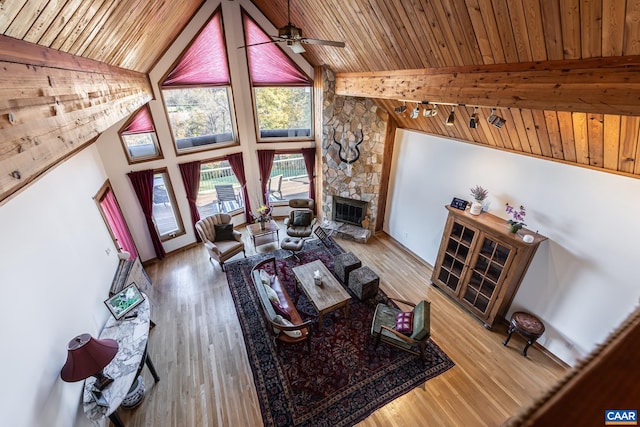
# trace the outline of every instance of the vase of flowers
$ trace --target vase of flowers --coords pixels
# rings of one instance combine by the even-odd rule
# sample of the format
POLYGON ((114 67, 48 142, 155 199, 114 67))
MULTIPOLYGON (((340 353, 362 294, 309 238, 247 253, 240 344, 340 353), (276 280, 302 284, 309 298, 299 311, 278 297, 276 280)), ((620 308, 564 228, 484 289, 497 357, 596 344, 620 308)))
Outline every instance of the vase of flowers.
POLYGON ((257 210, 257 214, 255 217, 255 221, 259 223, 261 228, 259 229, 264 230, 266 226, 266 223, 270 221, 271 219, 270 211, 271 211, 269 207, 265 205, 261 205, 257 210))
POLYGON ((475 198, 471 205, 470 210, 471 215, 478 215, 482 212, 483 208, 483 202, 488 195, 488 190, 487 190, 480 186, 476 185, 475 187, 470 189, 471 195, 475 198))
POLYGON ((506 221, 510 226, 509 230, 511 233, 515 233, 526 225, 523 221, 526 214, 526 209, 521 205, 518 210, 508 204, 510 203, 506 203, 506 211, 512 218, 506 221))

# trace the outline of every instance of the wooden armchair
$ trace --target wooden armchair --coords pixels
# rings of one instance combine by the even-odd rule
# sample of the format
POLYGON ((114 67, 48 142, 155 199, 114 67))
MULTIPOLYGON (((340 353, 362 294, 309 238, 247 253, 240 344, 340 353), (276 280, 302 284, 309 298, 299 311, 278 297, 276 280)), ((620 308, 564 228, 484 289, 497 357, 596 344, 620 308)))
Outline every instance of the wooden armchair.
POLYGON ((202 219, 196 223, 195 227, 207 250, 211 259, 215 259, 220 265, 224 272, 224 262, 242 251, 246 257, 245 249, 241 233, 234 230, 231 221, 231 216, 228 214, 216 214, 202 219))
POLYGON ((423 300, 416 305, 410 302, 392 298, 388 299, 394 301, 413 307, 413 330, 409 336, 395 330, 396 320, 396 315, 402 311, 398 308, 381 303, 377 305, 372 322, 371 333, 376 341, 376 347, 382 341, 408 352, 420 356, 423 360, 425 357, 425 348, 430 336, 430 302, 423 300))

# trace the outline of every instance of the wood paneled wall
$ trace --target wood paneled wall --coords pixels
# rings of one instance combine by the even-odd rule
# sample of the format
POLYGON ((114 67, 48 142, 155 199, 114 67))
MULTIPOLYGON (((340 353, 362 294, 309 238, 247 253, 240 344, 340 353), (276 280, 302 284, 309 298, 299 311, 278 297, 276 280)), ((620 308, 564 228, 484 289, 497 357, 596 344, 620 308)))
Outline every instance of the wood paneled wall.
POLYGON ((0 203, 59 162, 96 139, 99 134, 152 99, 152 90, 148 77, 143 74, 118 68, 13 39, 0 36, 0 139, 0 203))

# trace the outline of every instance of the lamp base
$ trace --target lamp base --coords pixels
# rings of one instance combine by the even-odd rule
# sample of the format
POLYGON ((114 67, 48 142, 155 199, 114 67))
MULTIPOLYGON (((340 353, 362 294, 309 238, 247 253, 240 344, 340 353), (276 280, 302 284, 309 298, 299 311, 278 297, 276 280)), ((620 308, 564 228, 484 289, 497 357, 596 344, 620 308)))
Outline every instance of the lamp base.
POLYGON ((96 380, 94 384, 94 388, 98 390, 102 390, 112 383, 114 380, 110 377, 106 375, 105 375, 102 371, 94 375, 96 379, 96 380))

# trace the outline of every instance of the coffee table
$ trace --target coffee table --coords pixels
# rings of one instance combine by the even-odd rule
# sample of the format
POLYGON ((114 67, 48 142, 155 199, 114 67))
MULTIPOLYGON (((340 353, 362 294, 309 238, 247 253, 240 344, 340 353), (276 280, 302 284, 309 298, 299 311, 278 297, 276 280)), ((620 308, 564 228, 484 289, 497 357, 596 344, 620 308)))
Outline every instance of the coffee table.
POLYGON ((264 229, 261 228, 260 223, 248 224, 246 228, 253 242, 254 247, 268 243, 274 242, 279 242, 279 228, 274 220, 270 220, 264 224, 264 229))
POLYGON ((348 293, 319 259, 315 261, 299 266, 292 269, 299 285, 310 300, 319 314, 319 323, 318 328, 322 330, 323 315, 327 313, 338 309, 344 307, 345 313, 345 317, 349 318, 349 302, 351 297, 348 293), (322 285, 319 286, 314 284, 314 273, 318 269, 322 275, 322 285))

